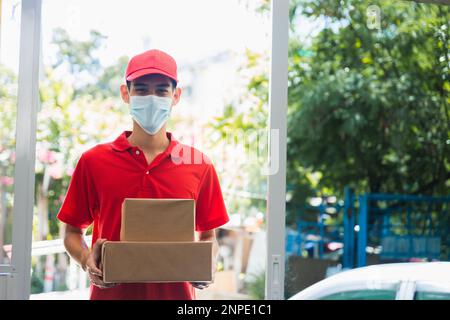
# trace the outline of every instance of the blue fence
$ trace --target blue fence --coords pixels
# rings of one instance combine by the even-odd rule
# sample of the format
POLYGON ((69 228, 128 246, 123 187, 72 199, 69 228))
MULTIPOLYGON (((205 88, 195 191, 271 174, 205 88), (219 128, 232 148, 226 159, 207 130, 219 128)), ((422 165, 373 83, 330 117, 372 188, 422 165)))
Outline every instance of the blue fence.
POLYGON ((342 264, 344 268, 360 267, 367 264, 367 248, 378 251, 380 260, 389 261, 406 261, 415 258, 433 260, 450 260, 450 197, 439 197, 387 194, 367 194, 356 196, 349 187, 344 189, 344 202, 327 203, 326 198, 317 206, 302 206, 288 205, 287 209, 296 214, 296 230, 289 230, 286 236, 286 255, 302 255, 306 251, 310 257, 324 258, 330 243, 343 244, 343 250, 340 250, 342 264), (335 220, 342 222, 334 225, 328 225, 325 217, 332 210, 335 220))
POLYGON ((386 260, 406 260, 416 258, 432 260, 450 260, 450 197, 441 197, 419 196, 387 194, 366 194, 359 197, 359 212, 358 223, 359 227, 357 249, 357 267, 366 265, 367 246, 381 247, 380 258, 386 260))
POLYGON ((300 255, 307 251, 308 256, 322 259, 333 250, 329 249, 333 245, 338 249, 339 245, 343 246, 344 238, 344 227, 342 223, 329 225, 326 218, 328 215, 339 216, 344 208, 344 204, 337 202, 333 204, 326 203, 326 199, 323 199, 322 203, 316 206, 306 205, 302 206, 294 205, 287 208, 294 212, 296 217, 296 230, 288 230, 286 237, 286 255, 288 256, 293 254, 300 255))

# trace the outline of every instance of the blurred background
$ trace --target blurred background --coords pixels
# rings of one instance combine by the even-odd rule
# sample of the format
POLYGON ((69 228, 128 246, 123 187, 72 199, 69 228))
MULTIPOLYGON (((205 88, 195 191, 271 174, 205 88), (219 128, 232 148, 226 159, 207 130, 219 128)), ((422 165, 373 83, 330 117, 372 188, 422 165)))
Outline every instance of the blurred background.
MULTIPOLYGON (((366 265, 393 262, 450 261, 450 122, 449 118, 450 6, 411 1, 351 0, 291 0, 289 48, 285 298, 316 282, 341 271, 366 265)), ((151 47, 166 51, 177 59, 182 97, 172 114, 168 128, 178 140, 195 146, 211 158, 218 173, 231 220, 219 230, 220 256, 216 281, 210 288, 197 292, 200 299, 263 299, 266 249, 265 238, 267 177, 261 170, 267 161, 267 146, 270 32, 270 0, 128 1, 42 0, 42 40, 36 156, 36 177, 32 256, 32 299, 88 299, 88 278, 69 258, 62 243, 63 231, 56 215, 61 205, 77 160, 81 153, 97 144, 114 140, 121 132, 133 128, 128 106, 121 101, 119 92, 128 58, 151 47)), ((0 0, 0 264, 9 262, 11 254, 11 233, 14 175, 17 91, 21 0, 0 0)))

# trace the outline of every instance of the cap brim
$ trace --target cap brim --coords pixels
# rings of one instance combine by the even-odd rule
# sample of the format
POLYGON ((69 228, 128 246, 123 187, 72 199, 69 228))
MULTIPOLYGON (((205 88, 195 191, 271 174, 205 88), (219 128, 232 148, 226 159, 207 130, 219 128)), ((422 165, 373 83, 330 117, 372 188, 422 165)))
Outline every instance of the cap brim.
POLYGON ((132 81, 140 77, 151 74, 161 74, 166 76, 178 82, 173 76, 161 70, 153 68, 145 68, 147 69, 142 69, 134 72, 127 77, 126 78, 127 81, 132 81))

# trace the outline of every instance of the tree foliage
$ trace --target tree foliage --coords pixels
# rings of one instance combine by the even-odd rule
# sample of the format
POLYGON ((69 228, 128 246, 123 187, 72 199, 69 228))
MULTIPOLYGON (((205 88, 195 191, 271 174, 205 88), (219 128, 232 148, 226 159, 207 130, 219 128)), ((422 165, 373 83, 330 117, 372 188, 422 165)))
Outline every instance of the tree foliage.
MULTIPOLYGON (((450 12, 449 7, 396 1, 344 1, 338 2, 322 0, 318 1, 299 1, 296 8, 304 16, 315 19, 325 18, 325 26, 308 46, 299 42, 291 42, 289 133, 290 143, 288 149, 291 171, 301 167, 322 174, 318 187, 329 188, 335 193, 340 193, 345 185, 350 185, 358 191, 418 194, 447 194, 449 189, 450 170, 449 135, 449 52, 449 24, 450 12), (366 11, 369 5, 377 5, 381 10, 380 29, 368 29, 366 11), (310 50, 313 54, 309 57, 301 55, 302 49, 310 50)), ((298 174, 290 174, 294 182, 298 174)))
MULTIPOLYGON (((410 1, 298 0, 291 2, 290 15, 288 115, 288 155, 287 182, 295 203, 303 204, 309 197, 327 195, 343 196, 344 186, 350 186, 357 192, 376 192, 445 195, 450 191, 450 135, 449 90, 450 47, 449 36, 450 6, 421 4, 410 1), (371 28, 367 8, 376 5, 381 11, 379 28, 371 28), (302 27, 312 23, 318 27, 306 36, 302 27)), ((251 110, 250 115, 258 111, 259 106, 267 107, 267 84, 267 74, 256 73, 249 82, 249 95, 260 100, 251 110)), ((266 127, 269 119, 260 120, 261 115, 266 116, 267 112, 258 113, 258 122, 250 116, 246 121, 266 127)), ((268 12, 268 1, 261 1, 261 11, 268 12)), ((243 118, 238 111, 228 122, 243 118)), ((262 63, 268 63, 267 56, 262 63)))

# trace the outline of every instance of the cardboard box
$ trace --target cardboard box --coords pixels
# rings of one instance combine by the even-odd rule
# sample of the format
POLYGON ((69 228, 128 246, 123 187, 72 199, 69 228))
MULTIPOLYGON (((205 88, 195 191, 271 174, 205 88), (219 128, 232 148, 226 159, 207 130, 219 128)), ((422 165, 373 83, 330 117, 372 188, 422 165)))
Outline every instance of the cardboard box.
POLYGON ((103 281, 107 283, 128 283, 151 282, 170 282, 193 281, 212 281, 212 242, 203 241, 197 242, 117 242, 107 241, 103 245, 102 249, 103 281))
POLYGON ((194 241, 195 219, 195 199, 153 199, 125 198, 122 204, 122 216, 120 241, 155 242, 165 242, 176 241, 180 242, 189 241, 194 241))

